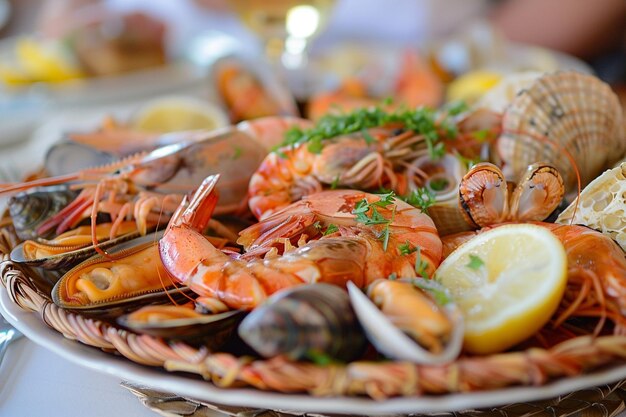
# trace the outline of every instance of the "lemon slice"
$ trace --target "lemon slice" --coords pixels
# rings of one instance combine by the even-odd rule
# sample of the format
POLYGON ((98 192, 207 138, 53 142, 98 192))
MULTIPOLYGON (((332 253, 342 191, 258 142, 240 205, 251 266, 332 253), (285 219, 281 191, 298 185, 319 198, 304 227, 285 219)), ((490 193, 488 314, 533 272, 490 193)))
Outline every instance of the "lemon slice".
POLYGON ((502 76, 495 72, 484 70, 476 70, 463 75, 451 82, 448 87, 447 94, 448 101, 461 101, 473 102, 501 81, 502 76))
POLYGON ((566 254, 562 244, 550 231, 539 226, 527 224, 515 224, 498 227, 478 235, 458 248, 445 259, 436 272, 436 277, 450 292, 464 315, 466 328, 464 346, 466 351, 479 354, 500 352, 528 338, 540 329, 550 318, 557 308, 565 289, 567 278, 567 263, 566 254))
POLYGON ((204 101, 190 97, 167 97, 150 102, 137 113, 131 123, 135 128, 149 132, 164 133, 187 130, 210 129, 226 126, 229 122, 226 113, 216 106, 204 101))
POLYGON ((27 38, 20 38, 17 43, 15 52, 20 65, 25 71, 32 81, 55 82, 59 82, 81 77, 79 69, 70 62, 61 44, 53 41, 45 42, 27 38))

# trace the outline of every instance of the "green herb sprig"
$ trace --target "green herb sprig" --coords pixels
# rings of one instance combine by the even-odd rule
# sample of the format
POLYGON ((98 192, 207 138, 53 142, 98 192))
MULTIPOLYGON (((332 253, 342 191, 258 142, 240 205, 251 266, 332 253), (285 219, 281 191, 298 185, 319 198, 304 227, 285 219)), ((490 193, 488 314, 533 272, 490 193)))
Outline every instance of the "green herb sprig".
POLYGON ((340 229, 334 224, 329 224, 327 228, 323 233, 324 236, 332 234, 338 231, 340 229))
POLYGON ((379 212, 378 208, 386 208, 394 203, 396 197, 395 192, 391 191, 385 194, 379 195, 379 200, 371 203, 364 198, 356 204, 352 214, 355 214, 355 221, 368 226, 373 225, 385 225, 378 238, 383 241, 383 248, 385 252, 387 249, 390 236, 390 225, 393 221, 395 216, 395 205, 392 209, 392 213, 391 218, 387 219, 379 212))
MULTIPOLYGON (((307 142, 309 151, 319 154, 323 148, 323 141, 339 136, 353 133, 361 132, 364 140, 369 144, 375 141, 366 129, 393 124, 400 124, 407 130, 413 131, 424 136, 431 159, 438 159, 444 155, 445 147, 441 139, 442 133, 449 138, 455 138, 458 133, 455 124, 449 121, 447 117, 441 118, 437 111, 426 107, 410 110, 386 111, 379 107, 360 109, 347 114, 333 115, 327 115, 321 118, 314 127, 307 129, 295 127, 288 130, 284 141, 277 149, 284 146, 294 147, 307 142)), ((453 115, 449 109, 447 114, 453 115)))
POLYGON ((470 260, 466 266, 467 267, 473 270, 477 270, 481 268, 485 263, 484 262, 479 256, 472 254, 469 255, 470 260))
POLYGON ((423 212, 428 213, 428 208, 436 203, 436 198, 433 192, 429 188, 421 187, 415 190, 413 190, 408 196, 401 198, 406 202, 411 205, 418 208, 423 212))
POLYGON ((398 246, 398 249, 401 256, 407 256, 417 251, 418 250, 417 246, 413 246, 408 240, 405 243, 398 246))
POLYGON ((417 278, 412 280, 413 285, 425 291, 431 295, 435 300, 437 304, 444 306, 453 301, 447 289, 442 285, 438 282, 430 279, 421 279, 417 278))
POLYGON ((418 276, 420 276, 425 279, 429 279, 430 278, 427 272, 428 268, 429 265, 427 261, 423 260, 421 256, 421 248, 418 246, 416 247, 417 251, 415 267, 415 271, 418 276))

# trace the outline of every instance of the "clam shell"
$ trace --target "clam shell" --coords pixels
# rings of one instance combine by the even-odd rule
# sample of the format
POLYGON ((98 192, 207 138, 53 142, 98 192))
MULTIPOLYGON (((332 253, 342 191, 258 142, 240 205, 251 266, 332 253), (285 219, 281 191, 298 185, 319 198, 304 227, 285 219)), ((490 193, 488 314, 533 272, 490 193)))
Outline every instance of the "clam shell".
POLYGON ((503 133, 497 143, 497 153, 507 179, 519 178, 527 166, 537 161, 544 161, 555 166, 563 177, 567 193, 576 187, 576 176, 572 161, 568 157, 568 153, 572 157, 580 173, 583 186, 590 182, 605 168, 621 158, 626 149, 622 128, 622 112, 618 98, 608 85, 593 76, 569 71, 547 74, 534 81, 530 86, 519 93, 504 113, 503 122, 503 133))
POLYGON ((78 193, 65 186, 52 186, 50 187, 38 187, 31 190, 14 195, 9 199, 8 208, 14 226, 17 234, 23 240, 35 239, 41 236, 37 229, 40 225, 69 204, 75 198, 78 193))
POLYGON ((622 163, 620 166, 606 171, 587 186, 581 193, 576 207, 577 201, 572 202, 557 218, 556 223, 563 224, 581 224, 595 229, 612 238, 626 251, 626 202, 624 198, 626 191, 626 163, 622 163))
POLYGON ((184 340, 189 342, 208 343, 214 347, 221 344, 235 329, 245 314, 243 311, 237 310, 216 314, 200 314, 183 306, 165 305, 157 305, 144 307, 132 313, 118 318, 117 323, 135 332, 170 339, 184 340))
MULTIPOLYGON (((392 324, 391 320, 357 287, 353 283, 348 283, 348 289, 350 300, 360 322, 369 340, 379 352, 390 358, 433 365, 451 362, 459 356, 462 347, 464 331, 464 323, 462 314, 454 303, 448 303, 444 308, 453 325, 451 336, 442 352, 438 353, 433 353, 423 347, 392 324)), ((438 285, 433 281, 429 281, 434 286, 438 285)), ((438 291, 446 291, 442 286, 438 291)), ((419 316, 413 319, 419 320, 419 316)))
POLYGON ((459 205, 468 224, 472 225, 472 228, 478 228, 501 222, 505 220, 509 209, 509 196, 508 185, 503 173, 498 167, 490 163, 478 163, 472 167, 462 180, 462 183, 459 189, 459 205))
POLYGON ((509 214, 509 219, 521 222, 530 221, 542 221, 549 217, 561 203, 563 199, 565 190, 562 177, 556 168, 548 164, 542 163, 537 163, 528 167, 526 172, 515 188, 510 197, 509 214))
MULTIPOLYGON (((53 288, 52 297, 55 304, 62 308, 87 313, 115 317, 130 310, 134 310, 144 305, 169 303, 172 298, 176 301, 187 301, 191 292, 187 287, 177 287, 160 281, 168 275, 160 263, 157 245, 158 240, 162 235, 162 231, 116 245, 107 251, 112 259, 98 255, 92 257, 76 266, 63 275, 53 288), (155 274, 146 287, 139 287, 138 284, 132 285, 130 290, 121 294, 113 293, 109 296, 98 300, 90 301, 80 293, 85 294, 83 290, 77 286, 77 279, 86 272, 90 272, 97 268, 126 267, 126 265, 147 268, 155 267, 155 274), (144 250, 154 248, 153 258, 145 254, 144 250), (161 271, 157 272, 160 264, 161 271), (135 255, 134 261, 130 259, 135 255)), ((119 279, 116 284, 108 282, 100 272, 91 279, 93 286, 103 293, 114 285, 126 285, 119 279)), ((140 277, 141 270, 129 270, 132 274, 126 276, 140 277)))
POLYGON ((281 291, 272 296, 262 305, 253 310, 241 323, 238 330, 239 336, 251 347, 264 357, 271 357, 284 354, 294 360, 309 358, 312 353, 327 355, 335 359, 350 360, 357 358, 362 354, 365 346, 365 339, 350 304, 346 291, 336 286, 318 283, 319 284, 304 285, 281 291))

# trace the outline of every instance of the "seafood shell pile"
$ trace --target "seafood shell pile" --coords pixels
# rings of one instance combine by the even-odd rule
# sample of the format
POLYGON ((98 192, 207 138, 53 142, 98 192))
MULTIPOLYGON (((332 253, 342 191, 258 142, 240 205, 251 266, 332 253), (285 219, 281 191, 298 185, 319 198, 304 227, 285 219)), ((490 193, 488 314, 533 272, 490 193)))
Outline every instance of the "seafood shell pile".
MULTIPOLYGON (((102 132, 81 135, 81 143, 54 147, 46 175, 21 183, 3 185, 0 194, 11 195, 4 230, 2 278, 14 302, 40 310, 46 324, 83 343, 116 352, 136 362, 180 372, 197 373, 223 387, 248 385, 263 390, 330 395, 365 395, 375 398, 493 389, 520 384, 539 384, 626 360, 626 207, 626 164, 607 170, 626 153, 621 106, 610 87, 595 77, 572 72, 514 74, 469 107, 448 103, 438 108, 423 107, 416 89, 422 84, 439 82, 427 68, 413 61, 395 93, 412 106, 368 107, 320 117, 316 122, 294 117, 295 109, 259 75, 232 57, 215 65, 212 78, 234 125, 223 129, 145 136, 132 153, 98 147, 102 132), (551 232, 567 255, 567 287, 554 314, 534 336, 498 354, 477 356, 464 347, 467 317, 437 277, 439 264, 464 242, 504 223, 533 223, 551 232), (77 148, 94 156, 72 173, 53 166, 77 148), (241 97, 243 86, 248 86, 251 97, 241 97)), ((429 85, 428 105, 439 105, 443 85, 429 85)), ((318 112, 332 100, 347 99, 339 92, 314 105, 318 112)), ((126 129, 110 136, 124 138, 126 129)))

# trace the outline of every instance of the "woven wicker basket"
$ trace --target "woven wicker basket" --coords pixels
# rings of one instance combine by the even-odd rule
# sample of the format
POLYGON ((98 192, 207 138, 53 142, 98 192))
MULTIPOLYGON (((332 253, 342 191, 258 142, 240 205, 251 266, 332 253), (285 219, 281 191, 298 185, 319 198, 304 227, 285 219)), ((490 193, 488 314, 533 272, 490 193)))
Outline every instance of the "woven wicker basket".
POLYGON ((560 377, 568 377, 615 364, 623 364, 626 359, 626 336, 606 336, 600 337, 582 336, 570 339, 549 349, 534 348, 523 351, 480 357, 466 357, 444 366, 417 365, 404 362, 355 362, 345 365, 319 366, 311 363, 291 362, 281 358, 266 360, 255 360, 226 353, 212 353, 204 348, 195 348, 181 342, 172 342, 146 335, 135 334, 102 321, 61 309, 51 302, 50 297, 33 276, 8 259, 9 250, 18 242, 10 226, 0 229, 0 252, 3 261, 0 265, 0 276, 11 300, 23 309, 39 313, 46 324, 66 337, 108 352, 115 352, 139 364, 162 367, 168 370, 180 370, 199 374, 221 387, 235 387, 250 386, 263 390, 292 393, 302 392, 317 396, 340 395, 366 395, 376 399, 398 396, 409 396, 495 389, 513 385, 540 385, 560 377))

